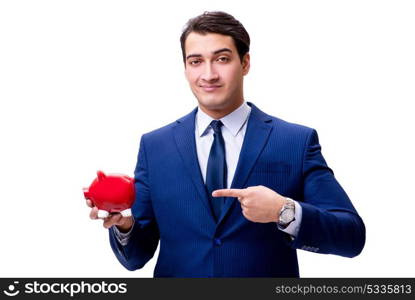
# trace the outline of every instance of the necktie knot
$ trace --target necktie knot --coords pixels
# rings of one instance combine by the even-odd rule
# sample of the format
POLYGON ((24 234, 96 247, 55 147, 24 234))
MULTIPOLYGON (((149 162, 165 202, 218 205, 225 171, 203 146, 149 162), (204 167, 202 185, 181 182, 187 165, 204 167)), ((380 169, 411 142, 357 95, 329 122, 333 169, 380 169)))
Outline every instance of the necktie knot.
POLYGON ((223 123, 219 120, 213 120, 210 124, 210 125, 215 133, 218 134, 221 132, 221 128, 223 125, 223 123))

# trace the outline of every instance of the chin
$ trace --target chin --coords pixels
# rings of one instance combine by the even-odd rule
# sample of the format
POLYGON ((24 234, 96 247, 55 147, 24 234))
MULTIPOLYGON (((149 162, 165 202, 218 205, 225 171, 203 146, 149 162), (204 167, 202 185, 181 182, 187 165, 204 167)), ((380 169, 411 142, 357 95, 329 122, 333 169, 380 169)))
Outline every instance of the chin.
POLYGON ((218 108, 227 106, 226 105, 226 97, 225 99, 222 95, 216 94, 217 95, 213 94, 200 93, 197 98, 199 103, 204 106, 206 107, 213 108, 218 107, 218 108))

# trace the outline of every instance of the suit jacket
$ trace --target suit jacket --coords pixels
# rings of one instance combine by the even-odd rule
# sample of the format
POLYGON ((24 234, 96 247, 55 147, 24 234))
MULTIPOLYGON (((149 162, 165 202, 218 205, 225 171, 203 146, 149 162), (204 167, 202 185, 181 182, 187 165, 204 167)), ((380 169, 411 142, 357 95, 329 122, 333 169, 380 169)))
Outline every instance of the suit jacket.
POLYGON ((195 141, 195 116, 197 109, 173 123, 142 136, 135 173, 136 199, 132 209, 135 220, 130 240, 126 246, 122 246, 116 238, 113 229, 109 230, 110 244, 119 262, 129 270, 135 270, 144 266, 153 256, 160 241, 159 254, 154 272, 154 277, 299 277, 296 249, 352 257, 356 256, 362 251, 365 241, 365 225, 323 158, 316 130, 307 127, 290 123, 266 114, 248 102, 252 109, 248 120, 246 132, 231 188, 245 188, 250 186, 263 185, 287 197, 297 200, 302 207, 302 222, 297 236, 293 241, 289 235, 278 229, 276 223, 257 223, 247 220, 242 214, 241 206, 236 198, 227 198, 220 219, 216 221, 211 211, 207 193, 198 163, 195 141))

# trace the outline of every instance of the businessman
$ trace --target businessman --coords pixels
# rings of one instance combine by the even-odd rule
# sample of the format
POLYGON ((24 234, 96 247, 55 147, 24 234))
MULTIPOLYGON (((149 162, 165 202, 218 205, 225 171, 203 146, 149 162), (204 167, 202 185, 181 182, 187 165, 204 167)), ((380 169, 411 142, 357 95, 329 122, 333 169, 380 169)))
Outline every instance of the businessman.
MULTIPOLYGON (((174 122, 154 131, 144 134, 141 138, 135 174, 136 197, 132 217, 123 217, 117 213, 104 219, 104 227, 109 229, 110 244, 117 259, 128 270, 140 269, 152 258, 158 245, 160 249, 154 273, 154 277, 300 277, 296 250, 353 257, 361 252, 365 243, 365 226, 347 195, 324 160, 316 130, 288 122, 264 113, 252 103, 245 100, 243 90, 243 78, 250 70, 249 36, 242 24, 232 16, 223 12, 206 12, 189 20, 181 36, 181 43, 185 75, 198 104, 193 111, 174 122)), ((91 209, 90 218, 97 219, 97 208, 87 201, 91 209)))

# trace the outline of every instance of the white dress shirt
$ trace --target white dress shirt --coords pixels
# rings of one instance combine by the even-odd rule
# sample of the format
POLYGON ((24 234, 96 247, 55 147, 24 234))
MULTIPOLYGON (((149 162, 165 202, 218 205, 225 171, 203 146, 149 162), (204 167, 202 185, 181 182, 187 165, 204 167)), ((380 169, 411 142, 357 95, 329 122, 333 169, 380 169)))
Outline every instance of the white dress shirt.
MULTIPOLYGON (((227 188, 230 188, 233 180, 241 150, 246 131, 249 116, 251 109, 245 101, 241 106, 229 114, 220 119, 223 124, 222 129, 222 133, 225 143, 225 152, 227 168, 227 188)), ((195 120, 195 137, 198 160, 204 182, 206 182, 207 165, 210 151, 214 139, 213 130, 209 125, 214 119, 201 110, 199 106, 195 120)), ((277 228, 291 235, 292 238, 296 237, 301 223, 302 208, 295 200, 295 220, 288 225, 285 229, 277 228)), ((113 225, 117 240, 123 245, 127 244, 131 231, 126 233, 122 233, 113 225)))
MULTIPOLYGON (((251 108, 245 103, 229 114, 220 119, 223 124, 222 128, 222 134, 225 144, 225 151, 227 170, 227 188, 230 188, 235 172, 246 131, 246 127, 251 108)), ((214 139, 213 130, 210 125, 210 124, 214 119, 205 113, 199 108, 196 114, 195 123, 195 135, 196 147, 199 165, 201 170, 204 182, 206 182, 207 164, 212 144, 214 139)))

